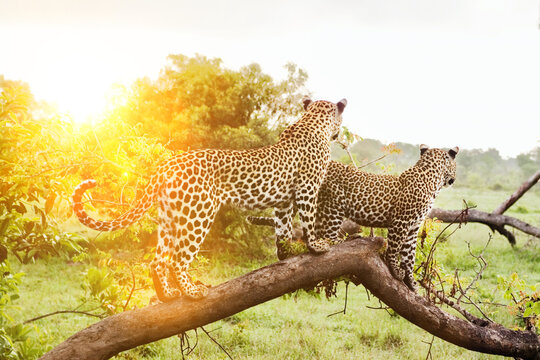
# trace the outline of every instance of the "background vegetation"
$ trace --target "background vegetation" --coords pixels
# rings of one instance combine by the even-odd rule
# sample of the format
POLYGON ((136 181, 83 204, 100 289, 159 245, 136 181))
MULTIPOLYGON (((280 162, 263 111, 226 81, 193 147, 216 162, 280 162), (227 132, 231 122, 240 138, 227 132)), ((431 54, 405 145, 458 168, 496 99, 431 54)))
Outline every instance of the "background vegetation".
MULTIPOLYGON (((137 224, 113 233, 99 233, 83 228, 71 214, 69 198, 74 187, 83 179, 94 178, 100 183, 87 200, 96 217, 113 218, 129 207, 159 161, 177 152, 206 147, 242 149, 273 143, 284 127, 299 116, 307 74, 293 64, 286 65, 284 80, 276 82, 255 63, 235 70, 225 68, 219 59, 173 55, 156 80, 142 78, 129 87, 117 87, 108 109, 97 123, 80 125, 57 113, 52 106, 35 100, 28 85, 0 77, 0 300, 0 359, 35 359, 71 334, 103 316, 148 305, 153 293, 147 270, 155 244, 155 212, 137 224), (65 312, 38 319, 33 318, 56 311, 65 312)), ((380 305, 361 288, 349 287, 347 314, 326 317, 342 308, 346 287, 341 283, 336 297, 327 301, 320 295, 300 293, 276 300, 216 323, 208 331, 236 358, 389 358, 425 358, 431 336, 390 312, 365 308, 380 305), (423 345, 426 352, 417 351, 423 345)), ((272 230, 246 225, 244 211, 225 206, 193 267, 193 275, 206 283, 215 284, 275 261, 272 230)), ((462 198, 490 211, 540 166, 540 147, 512 159, 502 159, 496 150, 462 150, 458 156, 459 173, 455 188, 442 193, 436 205, 446 208, 461 208, 462 198)), ((539 282, 538 243, 518 234, 518 246, 512 249, 505 240, 495 236, 485 252, 489 265, 476 292, 479 299, 487 300, 484 311, 508 326, 523 326, 523 311, 508 299, 508 289, 534 294, 537 290, 525 285, 539 282)), ((448 273, 459 267, 466 277, 474 275, 475 261, 468 254, 468 242, 475 252, 484 247, 489 236, 488 228, 468 225, 442 243, 437 251, 437 261, 448 273)), ((358 163, 363 164, 388 154, 365 169, 395 174, 418 160, 418 145, 402 144, 384 145, 376 140, 364 139, 350 147, 358 163)), ((205 334, 188 333, 189 339, 172 338, 122 354, 120 358, 174 359, 183 349, 194 358, 223 358, 224 354, 205 334)), ((540 224, 540 191, 536 185, 509 213, 536 225, 540 224)), ((440 358, 487 358, 436 340, 432 350, 440 358)), ((347 162, 346 154, 336 145, 333 157, 347 162)))
MULTIPOLYGON (((479 149, 460 149, 459 154, 456 158, 458 172, 455 186, 473 189, 483 190, 487 189, 494 190, 504 190, 512 192, 540 168, 540 145, 527 153, 518 155, 512 158, 503 158, 496 149, 483 150, 479 149)), ((374 139, 364 139, 350 146, 350 151, 359 165, 366 164, 386 154, 386 157, 367 166, 364 170, 374 172, 385 171, 391 173, 400 173, 415 163, 419 156, 419 144, 411 144, 399 142, 386 144, 374 139)), ((350 162, 348 155, 339 145, 334 145, 333 159, 346 163, 350 162)), ((425 143, 433 148, 429 143, 429 136, 426 136, 425 143)), ((540 187, 537 186, 530 190, 540 192, 540 187)))

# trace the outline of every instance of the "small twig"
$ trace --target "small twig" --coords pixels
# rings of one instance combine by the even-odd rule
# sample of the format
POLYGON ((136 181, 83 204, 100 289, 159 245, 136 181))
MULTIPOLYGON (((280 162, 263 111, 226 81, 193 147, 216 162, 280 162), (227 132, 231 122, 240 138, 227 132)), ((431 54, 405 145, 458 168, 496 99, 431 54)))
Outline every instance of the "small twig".
POLYGON ((132 285, 131 290, 127 299, 123 307, 123 311, 126 311, 126 309, 130 301, 135 290, 136 285, 136 281, 134 273, 132 266, 128 263, 126 263, 128 266, 130 270, 132 276, 132 280, 133 284, 132 285))
POLYGON ((369 162, 358 167, 359 169, 362 168, 366 167, 376 162, 385 158, 386 156, 387 158, 387 154, 385 154, 378 158, 369 162))
POLYGON ((352 154, 349 149, 349 145, 346 144, 342 142, 337 142, 338 144, 342 146, 342 147, 347 153, 351 162, 354 166, 358 168, 358 167, 352 155, 352 154))
MULTIPOLYGON (((480 308, 465 292, 462 287, 461 282, 459 279, 459 277, 457 275, 457 269, 456 272, 456 278, 458 286, 460 293, 461 293, 460 298, 461 299, 462 297, 469 301, 469 304, 474 306, 489 322, 493 322, 480 308)), ((455 304, 458 306, 459 306, 459 304, 455 304)))
POLYGON ((430 342, 429 343, 424 341, 421 342, 425 343, 430 345, 429 346, 428 352, 425 359, 427 360, 429 359, 433 359, 431 352, 433 343, 434 341, 434 336, 432 336, 432 338, 430 342))
MULTIPOLYGON (((483 301, 478 301, 479 304, 495 306, 500 307, 507 307, 508 305, 506 304, 498 303, 483 301)), ((471 303, 465 302, 462 303, 469 304, 471 303)))
POLYGON ((178 334, 179 339, 180 337, 181 345, 180 344, 181 349, 182 359, 185 359, 185 356, 188 356, 194 351, 198 344, 199 339, 197 329, 194 329, 195 333, 196 341, 194 345, 192 347, 189 341, 189 337, 187 333, 184 333, 178 334), (187 353, 184 352, 187 350, 187 353))
POLYGON ((222 351, 227 355, 229 359, 233 360, 232 356, 228 353, 224 347, 211 336, 209 332, 204 329, 204 327, 200 326, 202 327, 200 327, 203 331, 215 344, 219 346, 222 351))
POLYGON ((214 332, 222 328, 222 326, 220 326, 218 327, 213 329, 207 332, 210 333, 214 332))
POLYGON ((376 310, 385 310, 390 316, 394 316, 396 314, 393 314, 389 311, 391 307, 385 306, 384 307, 380 299, 379 301, 378 299, 379 303, 379 307, 371 307, 373 306, 366 305, 366 308, 376 310))
MULTIPOLYGON (((469 254, 477 260, 480 266, 480 270, 478 271, 474 271, 476 272, 476 276, 475 277, 469 284, 464 291, 465 295, 472 287, 481 277, 483 272, 486 268, 487 266, 487 262, 483 257, 484 252, 489 244, 492 238, 491 233, 484 247, 481 251, 479 255, 474 255, 471 250, 470 243, 470 242, 467 243, 468 247, 469 254)), ((461 296, 457 298, 457 302, 459 303, 461 298, 461 296)))
POLYGON ((51 316, 59 314, 67 313, 71 313, 85 315, 95 317, 102 319, 105 317, 105 314, 95 314, 83 311, 71 310, 61 310, 53 312, 47 314, 41 315, 37 317, 29 319, 23 322, 23 324, 26 324, 32 322, 51 316))
POLYGON ((94 162, 85 162, 87 163, 67 164, 69 165, 60 166, 43 170, 35 174, 24 176, 22 177, 25 178, 32 178, 37 177, 45 173, 58 170, 66 169, 74 167, 91 166, 93 166, 97 164, 94 162))
MULTIPOLYGON (((484 252, 491 240, 491 236, 482 250, 479 255, 474 255, 468 243, 469 254, 476 259, 480 266, 478 271, 475 270, 476 274, 475 278, 471 281, 464 290, 459 277, 458 271, 456 268, 454 279, 455 279, 450 296, 452 297, 456 290, 456 284, 457 289, 460 294, 455 301, 447 297, 444 287, 445 282, 440 276, 439 272, 434 270, 434 253, 439 240, 444 232, 459 219, 463 220, 462 218, 467 215, 470 208, 465 202, 465 207, 455 219, 446 226, 438 235, 431 246, 430 250, 424 261, 417 270, 423 268, 424 272, 422 280, 420 280, 420 284, 426 291, 426 298, 431 301, 435 302, 430 295, 432 295, 443 303, 453 308, 465 317, 468 321, 481 326, 485 326, 493 322, 467 294, 467 293, 481 277, 483 272, 487 266, 487 263, 483 257, 484 252), (477 317, 473 315, 459 305, 462 298, 464 298, 479 311, 486 320, 477 317), (441 291, 434 286, 432 277, 435 275, 437 277, 441 291)), ((458 226, 446 237, 450 236, 461 227, 461 222, 458 226)))
MULTIPOLYGON (((447 224, 439 233, 433 242, 427 257, 423 264, 418 267, 415 272, 419 270, 420 268, 424 267, 424 273, 422 281, 427 280, 429 275, 432 274, 434 253, 439 240, 446 230, 451 226, 456 223, 458 219, 459 219, 473 207, 467 207, 460 212, 453 220, 453 221, 447 224)), ((454 233, 461 227, 461 223, 457 223, 458 225, 447 237, 451 236, 454 233)), ((429 292, 427 295, 429 299, 429 292)))
POLYGON ((345 315, 346 313, 348 297, 348 290, 349 282, 347 281, 345 281, 346 287, 345 297, 344 308, 341 310, 337 312, 327 315, 327 317, 333 316, 341 313, 345 315))
POLYGON ((487 321, 483 319, 477 317, 473 315, 469 312, 463 308, 457 303, 447 297, 444 292, 434 289, 433 285, 427 283, 423 281, 419 283, 423 287, 436 297, 443 303, 451 307, 457 311, 461 314, 469 321, 474 324, 481 326, 486 326, 494 321, 488 318, 485 314, 480 311, 484 317, 486 317, 487 321))

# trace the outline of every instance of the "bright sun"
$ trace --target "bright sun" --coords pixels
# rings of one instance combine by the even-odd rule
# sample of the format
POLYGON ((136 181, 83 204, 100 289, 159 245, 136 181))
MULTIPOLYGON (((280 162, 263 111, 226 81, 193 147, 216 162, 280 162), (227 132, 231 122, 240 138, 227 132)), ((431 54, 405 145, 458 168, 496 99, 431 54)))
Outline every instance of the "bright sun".
POLYGON ((75 69, 64 68, 58 73, 59 75, 55 80, 56 81, 34 86, 33 91, 37 99, 49 102, 56 106, 59 112, 68 116, 76 123, 82 124, 94 120, 100 116, 106 108, 107 102, 107 98, 110 94, 110 90, 112 85, 111 81, 112 73, 108 79, 108 74, 100 73, 97 77, 90 73, 83 74, 77 73, 75 69))
POLYGON ((105 107, 105 96, 102 89, 96 87, 92 88, 86 87, 75 87, 74 85, 72 93, 67 93, 61 94, 59 99, 56 103, 60 111, 68 115, 75 123, 82 123, 89 122, 101 114, 105 107))
POLYGON ((108 35, 95 30, 88 30, 80 32, 67 32, 60 29, 37 30, 30 28, 19 28, 18 34, 20 41, 10 44, 13 52, 23 54, 29 51, 27 44, 32 43, 31 55, 17 57, 17 63, 9 63, 12 58, 0 59, 0 66, 2 61, 9 62, 5 67, 13 70, 5 72, 6 78, 22 80, 28 83, 37 100, 43 100, 57 107, 58 111, 69 116, 77 123, 83 123, 98 118, 104 111, 112 92, 113 84, 118 83, 130 84, 138 77, 147 73, 146 69, 141 69, 128 62, 118 54, 117 43, 113 44, 106 41, 108 35), (35 54, 40 54, 40 60, 36 62, 35 54), (103 57, 104 52, 109 57, 103 57))

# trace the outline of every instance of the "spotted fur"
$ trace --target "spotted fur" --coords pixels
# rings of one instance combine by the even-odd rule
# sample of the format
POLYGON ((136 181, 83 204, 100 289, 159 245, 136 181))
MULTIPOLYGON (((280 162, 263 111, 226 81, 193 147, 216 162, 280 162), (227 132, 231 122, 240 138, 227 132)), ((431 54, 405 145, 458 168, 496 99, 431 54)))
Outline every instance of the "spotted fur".
POLYGON ((341 123, 341 115, 346 105, 345 98, 336 104, 326 101, 312 102, 307 98, 303 103, 306 110, 301 119, 286 129, 276 144, 261 148, 243 151, 225 150, 208 150, 190 151, 170 158, 160 165, 134 207, 116 220, 102 221, 91 218, 84 210, 81 201, 84 191, 97 185, 94 180, 83 181, 74 191, 72 198, 74 212, 82 224, 96 230, 111 231, 126 227, 138 220, 154 203, 159 202, 159 217, 158 240, 155 259, 151 265, 151 272, 158 297, 164 301, 177 297, 183 293, 192 298, 206 297, 208 290, 204 285, 194 285, 188 274, 188 267, 195 257, 214 220, 216 213, 222 204, 232 203, 245 208, 256 209, 275 207, 277 215, 288 212, 294 201, 297 205, 306 241, 313 252, 322 252, 327 250, 329 244, 315 237, 314 227, 316 198, 330 159, 330 141, 337 136, 341 123))
MULTIPOLYGON (((415 257, 417 236, 420 225, 432 207, 435 198, 443 186, 451 186, 455 180, 456 172, 455 157, 459 150, 457 147, 448 151, 440 149, 429 149, 426 145, 422 145, 420 159, 415 165, 398 176, 373 174, 361 171, 353 166, 331 161, 328 167, 327 174, 318 195, 317 210, 315 229, 317 238, 340 241, 339 231, 344 220, 348 218, 362 226, 388 228, 388 248, 386 254, 386 260, 394 277, 405 282, 413 291, 417 287, 413 275, 413 268, 415 257)), ((290 219, 248 217, 251 223, 263 225, 273 225, 278 229, 290 219)), ((283 241, 289 239, 282 229, 275 232, 279 259, 286 257, 283 241)))

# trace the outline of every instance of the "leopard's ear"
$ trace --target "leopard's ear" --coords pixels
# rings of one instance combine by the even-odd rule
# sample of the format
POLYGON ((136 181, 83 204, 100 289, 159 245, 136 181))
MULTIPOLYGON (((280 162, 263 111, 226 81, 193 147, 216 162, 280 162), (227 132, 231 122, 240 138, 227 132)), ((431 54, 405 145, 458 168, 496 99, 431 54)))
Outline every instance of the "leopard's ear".
POLYGON ((341 100, 337 103, 338 110, 338 114, 342 114, 347 104, 347 100, 345 98, 341 100))
POLYGON ((420 147, 420 154, 423 155, 429 148, 429 146, 425 144, 421 144, 420 147))
POLYGON ((302 100, 303 106, 306 111, 308 107, 312 102, 312 101, 308 96, 304 96, 302 100))
POLYGON ((459 151, 459 146, 458 148, 457 146, 453 148, 448 151, 449 154, 452 159, 455 159, 455 157, 459 151))

